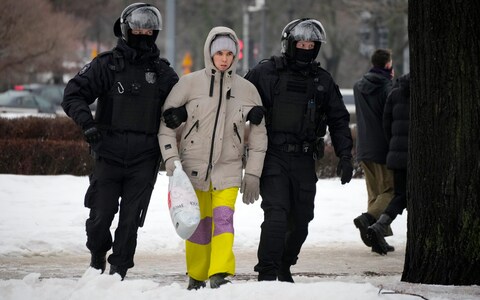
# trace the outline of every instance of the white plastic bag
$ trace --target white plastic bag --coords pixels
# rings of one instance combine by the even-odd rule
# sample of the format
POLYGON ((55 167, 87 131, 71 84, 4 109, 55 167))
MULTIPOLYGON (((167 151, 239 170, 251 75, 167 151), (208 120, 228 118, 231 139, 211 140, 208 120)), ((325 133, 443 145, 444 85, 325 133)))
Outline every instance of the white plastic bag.
POLYGON ((175 161, 174 163, 176 167, 173 172, 173 175, 169 178, 168 201, 168 205, 172 221, 177 234, 183 239, 189 239, 196 229, 200 221, 200 211, 197 197, 193 187, 187 175, 183 170, 180 161, 175 161))

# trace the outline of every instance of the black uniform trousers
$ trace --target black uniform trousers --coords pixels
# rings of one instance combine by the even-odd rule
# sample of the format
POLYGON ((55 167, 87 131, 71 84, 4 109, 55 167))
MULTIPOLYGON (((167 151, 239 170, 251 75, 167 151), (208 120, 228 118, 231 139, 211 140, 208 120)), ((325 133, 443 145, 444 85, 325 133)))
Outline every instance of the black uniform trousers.
POLYGON ((134 267, 133 257, 135 252, 141 211, 150 199, 156 179, 158 158, 153 157, 130 166, 123 166, 115 162, 101 158, 96 160, 94 170, 90 177, 90 185, 85 196, 85 206, 91 209, 89 217, 86 221, 87 247, 92 253, 105 253, 113 247, 112 254, 107 258, 110 264, 126 268, 134 267), (113 241, 110 229, 111 224, 120 207, 118 223, 113 241))
POLYGON ((282 151, 269 146, 265 159, 260 184, 260 191, 262 198, 261 206, 264 212, 264 220, 261 226, 261 233, 258 251, 258 263, 254 269, 265 280, 276 280, 277 272, 281 265, 291 266, 296 263, 301 248, 308 234, 308 225, 314 216, 314 202, 317 178, 315 171, 315 162, 311 152, 306 153, 300 152, 295 153, 282 151))
POLYGON ((393 220, 406 209, 407 205, 406 193, 407 193, 407 169, 393 169, 394 181, 394 196, 385 210, 384 213, 388 215, 393 220))

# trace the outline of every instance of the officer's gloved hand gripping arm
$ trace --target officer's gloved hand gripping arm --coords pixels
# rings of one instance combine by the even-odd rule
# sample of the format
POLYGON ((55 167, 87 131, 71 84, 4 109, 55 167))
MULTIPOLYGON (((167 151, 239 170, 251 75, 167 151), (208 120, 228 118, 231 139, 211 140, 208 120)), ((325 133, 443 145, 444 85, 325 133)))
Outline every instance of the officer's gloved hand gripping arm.
POLYGON ((249 112, 247 115, 247 121, 251 121, 249 122, 254 125, 259 125, 261 122, 266 112, 266 109, 262 106, 254 106, 249 112))
POLYGON ((170 108, 164 111, 163 115, 166 126, 171 129, 175 129, 181 125, 182 123, 186 121, 188 116, 187 111, 185 107, 185 105, 184 105, 177 108, 170 108))

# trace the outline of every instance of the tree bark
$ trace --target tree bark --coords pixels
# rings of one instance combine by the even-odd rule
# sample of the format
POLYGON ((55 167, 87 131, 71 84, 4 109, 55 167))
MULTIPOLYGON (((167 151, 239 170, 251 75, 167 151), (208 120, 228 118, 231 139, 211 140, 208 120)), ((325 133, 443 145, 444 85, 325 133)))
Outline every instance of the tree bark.
POLYGON ((445 0, 441 1, 431 0, 417 1, 409 0, 409 31, 411 66, 411 100, 408 178, 408 225, 406 254, 402 281, 418 283, 450 285, 480 285, 480 132, 480 17, 480 2, 473 0, 463 1, 445 0))

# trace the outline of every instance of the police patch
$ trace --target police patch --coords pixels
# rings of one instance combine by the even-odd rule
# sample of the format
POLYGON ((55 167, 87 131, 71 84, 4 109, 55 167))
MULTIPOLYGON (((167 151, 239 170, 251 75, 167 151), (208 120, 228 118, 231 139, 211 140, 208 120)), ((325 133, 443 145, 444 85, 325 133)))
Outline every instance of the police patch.
POLYGON ((90 67, 90 63, 88 63, 79 71, 78 75, 83 75, 90 67))
POLYGON ((145 78, 148 83, 152 84, 156 82, 156 77, 157 77, 155 72, 146 72, 145 74, 145 78))

